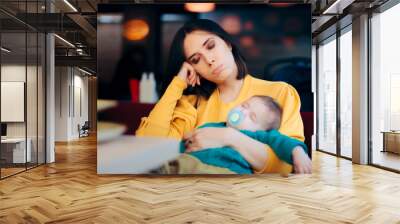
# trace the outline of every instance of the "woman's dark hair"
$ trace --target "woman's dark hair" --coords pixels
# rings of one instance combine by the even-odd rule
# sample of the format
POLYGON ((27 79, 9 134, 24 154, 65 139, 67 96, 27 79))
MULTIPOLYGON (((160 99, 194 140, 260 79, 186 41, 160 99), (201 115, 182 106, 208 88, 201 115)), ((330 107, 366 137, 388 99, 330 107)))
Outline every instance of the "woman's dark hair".
MULTIPOLYGON (((231 36, 216 23, 210 20, 204 19, 197 19, 188 22, 182 27, 178 30, 173 40, 170 51, 169 56, 168 62, 167 73, 162 84, 162 93, 164 93, 166 89, 172 80, 178 73, 185 59, 183 43, 186 35, 192 32, 197 30, 206 31, 214 34, 218 36, 223 39, 226 43, 231 45, 232 49, 232 53, 236 64, 238 69, 238 73, 237 78, 239 80, 244 78, 247 73, 247 68, 244 58, 235 44, 231 36)), ((216 87, 216 84, 205 79, 201 79, 201 86, 196 85, 195 87, 188 87, 184 93, 185 95, 194 94, 198 97, 204 97, 208 99, 216 87)))

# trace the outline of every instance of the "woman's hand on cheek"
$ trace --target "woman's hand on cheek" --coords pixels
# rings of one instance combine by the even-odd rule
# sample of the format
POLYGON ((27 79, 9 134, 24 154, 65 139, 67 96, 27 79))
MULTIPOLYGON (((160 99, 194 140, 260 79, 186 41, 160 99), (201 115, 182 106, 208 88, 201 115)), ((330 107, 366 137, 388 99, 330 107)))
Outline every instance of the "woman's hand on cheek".
POLYGON ((183 63, 179 72, 177 76, 179 77, 186 82, 188 86, 190 86, 189 85, 193 87, 197 84, 200 85, 200 78, 197 74, 195 70, 192 65, 187 62, 183 62, 183 63))
POLYGON ((219 148, 228 145, 227 143, 229 136, 228 137, 230 128, 216 128, 211 127, 207 128, 204 128, 198 129, 191 133, 186 134, 184 137, 186 149, 187 152, 199 151, 204 149, 211 148, 219 148))

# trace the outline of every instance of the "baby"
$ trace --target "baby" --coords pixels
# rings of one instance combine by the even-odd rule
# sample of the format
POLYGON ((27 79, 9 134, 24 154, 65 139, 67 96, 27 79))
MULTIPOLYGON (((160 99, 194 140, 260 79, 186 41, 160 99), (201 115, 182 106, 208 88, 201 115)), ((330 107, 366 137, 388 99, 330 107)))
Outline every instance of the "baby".
MULTIPOLYGON (((271 97, 265 96, 254 96, 252 97, 230 111, 226 123, 206 123, 198 128, 211 127, 231 127, 240 131, 244 134, 254 139, 269 145, 280 159, 293 166, 293 160, 298 156, 296 161, 300 161, 300 165, 311 166, 311 162, 307 156, 304 156, 307 149, 306 145, 302 142, 281 134, 277 131, 280 127, 282 111, 280 107, 271 97), (303 155, 299 155, 299 153, 294 153, 295 149, 302 151, 303 155)), ((253 173, 253 170, 249 163, 243 158, 239 152, 229 147, 203 149, 192 152, 185 150, 192 143, 187 141, 181 143, 181 152, 186 152, 190 157, 184 156, 178 160, 179 167, 179 173, 224 173, 224 171, 241 174, 253 173), (194 166, 196 158, 201 166, 194 166), (189 162, 184 160, 191 160, 189 162)))

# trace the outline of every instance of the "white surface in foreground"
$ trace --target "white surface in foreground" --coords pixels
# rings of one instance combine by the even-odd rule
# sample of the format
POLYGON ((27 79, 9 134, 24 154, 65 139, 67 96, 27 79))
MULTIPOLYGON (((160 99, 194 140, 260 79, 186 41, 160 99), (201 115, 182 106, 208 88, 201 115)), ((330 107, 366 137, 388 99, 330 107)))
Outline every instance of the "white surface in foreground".
POLYGON ((124 135, 112 141, 98 144, 97 149, 97 174, 141 174, 148 173, 149 170, 156 168, 162 165, 166 162, 175 158, 179 155, 179 141, 174 139, 164 138, 143 137, 139 137, 124 135))

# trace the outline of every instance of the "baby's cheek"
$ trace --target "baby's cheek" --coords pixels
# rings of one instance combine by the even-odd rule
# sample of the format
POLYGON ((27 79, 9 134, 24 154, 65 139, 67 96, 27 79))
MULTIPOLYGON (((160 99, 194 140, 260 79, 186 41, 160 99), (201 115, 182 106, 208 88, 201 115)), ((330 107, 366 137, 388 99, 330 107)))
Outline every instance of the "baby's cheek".
POLYGON ((241 130, 242 129, 253 130, 255 126, 256 128, 257 124, 248 117, 247 117, 242 124, 241 130))
POLYGON ((259 124, 257 123, 252 123, 250 128, 248 129, 252 130, 256 131, 256 130, 260 129, 259 126, 259 124))

